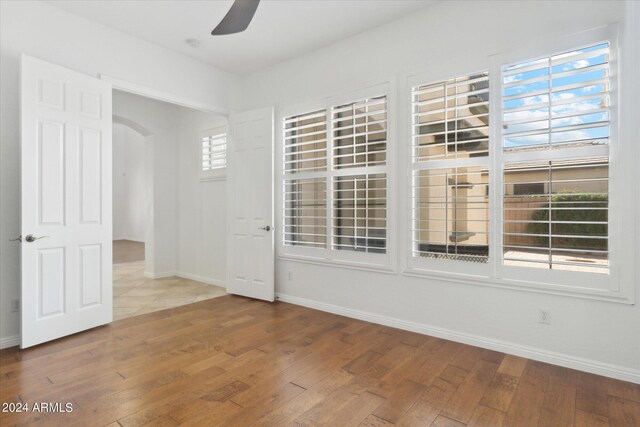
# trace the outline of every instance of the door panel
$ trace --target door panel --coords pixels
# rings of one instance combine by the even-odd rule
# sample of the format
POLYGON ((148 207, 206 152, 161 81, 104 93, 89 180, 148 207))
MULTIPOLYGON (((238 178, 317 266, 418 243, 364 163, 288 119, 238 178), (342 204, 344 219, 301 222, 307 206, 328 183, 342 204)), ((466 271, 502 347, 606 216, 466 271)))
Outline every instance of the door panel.
POLYGON ((111 86, 103 81, 27 56, 23 56, 21 74, 21 179, 22 192, 21 205, 22 227, 21 260, 22 348, 28 347, 110 322, 112 318, 111 179, 111 86))
POLYGON ((274 236, 273 213, 273 109, 263 109, 232 115, 230 119, 231 142, 229 150, 229 225, 229 279, 228 292, 269 301, 274 301, 274 236))
POLYGON ((63 315, 65 312, 65 299, 66 291, 65 284, 66 260, 64 248, 49 248, 38 250, 38 289, 37 302, 39 306, 38 314, 38 318, 42 319, 56 315, 63 315))

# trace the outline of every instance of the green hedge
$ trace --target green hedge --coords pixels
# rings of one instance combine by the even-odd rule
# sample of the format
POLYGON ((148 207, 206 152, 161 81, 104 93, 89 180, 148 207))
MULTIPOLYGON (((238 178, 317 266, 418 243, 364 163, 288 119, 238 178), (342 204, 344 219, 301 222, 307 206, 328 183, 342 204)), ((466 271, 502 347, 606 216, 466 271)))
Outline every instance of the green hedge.
MULTIPOLYGON (((608 221, 607 210, 591 210, 579 209, 587 207, 608 207, 608 194, 579 194, 567 195, 559 194, 552 197, 551 213, 553 221, 568 221, 573 223, 552 224, 552 234, 561 235, 608 236, 608 224, 584 224, 579 222, 604 222, 608 221), (560 207, 570 207, 573 209, 556 209, 560 207)), ((561 248, 607 250, 607 239, 569 238, 554 238, 553 247, 561 248)), ((528 232, 532 234, 548 234, 548 224, 542 223, 529 223, 528 232)), ((532 216, 531 221, 549 221, 549 209, 536 211, 532 216)), ((547 236, 536 237, 537 243, 544 247, 549 245, 547 236)))

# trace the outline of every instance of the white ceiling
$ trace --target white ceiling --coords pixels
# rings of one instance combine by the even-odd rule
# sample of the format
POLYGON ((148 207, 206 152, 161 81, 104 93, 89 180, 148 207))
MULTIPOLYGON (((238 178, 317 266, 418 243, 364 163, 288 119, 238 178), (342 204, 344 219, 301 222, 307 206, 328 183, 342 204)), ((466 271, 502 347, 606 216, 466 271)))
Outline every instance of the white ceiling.
POLYGON ((248 29, 240 34, 212 37, 210 32, 224 16, 232 4, 232 0, 152 0, 98 0, 88 1, 66 0, 46 0, 49 4, 88 19, 190 56, 235 73, 245 75, 398 18, 433 3, 433 0, 262 0, 248 29), (199 48, 193 48, 184 41, 189 38, 197 38, 200 42, 199 48))

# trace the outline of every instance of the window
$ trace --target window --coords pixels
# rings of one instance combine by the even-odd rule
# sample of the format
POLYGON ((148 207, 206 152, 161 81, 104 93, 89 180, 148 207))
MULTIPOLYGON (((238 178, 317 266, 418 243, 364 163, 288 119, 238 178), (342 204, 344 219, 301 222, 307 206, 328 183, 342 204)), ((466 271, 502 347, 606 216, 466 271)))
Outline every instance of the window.
POLYGON ((416 86, 412 89, 413 176, 412 201, 412 257, 418 257, 487 263, 489 254, 489 79, 488 72, 482 72, 432 84, 416 86))
POLYGON ((487 68, 494 71, 470 73, 430 83, 411 77, 410 129, 412 137, 409 156, 411 167, 409 194, 407 274, 431 274, 491 285, 524 288, 615 300, 628 300, 621 277, 632 277, 632 266, 621 265, 633 244, 618 237, 626 227, 620 222, 632 205, 621 179, 620 162, 630 165, 633 161, 616 156, 613 164, 609 148, 617 142, 616 62, 613 41, 583 42, 589 37, 593 41, 611 38, 611 29, 598 29, 563 42, 568 47, 555 54, 534 56, 532 60, 520 60, 511 53, 488 59, 487 68), (615 218, 610 213, 613 206, 617 212, 615 218))
POLYGON ((357 261, 370 254, 387 254, 387 96, 377 96, 346 103, 328 102, 325 108, 285 117, 283 121, 283 154, 282 158, 283 190, 283 243, 289 253, 314 250, 310 255, 326 260, 357 261))
POLYGON ((284 146, 283 167, 285 175, 290 176, 295 179, 285 179, 284 184, 284 236, 283 241, 285 245, 326 248, 327 242, 327 177, 317 178, 297 178, 306 174, 327 171, 327 127, 326 110, 320 110, 309 113, 290 117, 284 120, 284 146))
POLYGON ((603 43, 559 54, 509 65, 502 68, 502 86, 504 170, 503 207, 503 265, 609 274, 608 221, 609 178, 608 159, 610 101, 609 86, 609 43, 603 43))
POLYGON ((386 171, 387 133, 387 105, 386 96, 362 100, 332 108, 332 143, 334 175, 332 184, 333 192, 333 235, 332 248, 338 250, 346 250, 381 253, 386 253, 387 228, 386 223, 386 190, 387 178, 386 171), (379 173, 368 173, 376 167, 382 168, 379 173))
POLYGON ((211 129, 201 132, 200 139, 201 156, 200 160, 201 168, 201 179, 219 178, 224 176, 226 167, 227 149, 227 137, 226 128, 218 128, 216 129, 211 129))

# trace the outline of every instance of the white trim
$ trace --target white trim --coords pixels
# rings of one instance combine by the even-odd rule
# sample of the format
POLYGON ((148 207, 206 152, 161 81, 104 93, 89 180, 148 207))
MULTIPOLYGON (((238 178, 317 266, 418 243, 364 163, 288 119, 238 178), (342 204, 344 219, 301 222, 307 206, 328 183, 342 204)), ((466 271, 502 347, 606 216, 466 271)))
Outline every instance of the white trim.
POLYGON ((144 277, 146 278, 153 279, 158 279, 170 277, 178 277, 178 273, 174 271, 172 271, 157 273, 149 272, 145 271, 144 273, 144 277))
POLYGON ((116 89, 143 96, 181 106, 205 112, 209 112, 227 115, 228 109, 215 105, 192 100, 188 98, 168 92, 155 89, 150 87, 127 81, 100 73, 99 78, 104 81, 111 83, 114 89, 116 89))
POLYGON ((190 273, 177 271, 171 271, 159 273, 153 273, 144 271, 144 278, 155 279, 159 279, 172 277, 181 278, 197 281, 205 284, 218 286, 226 289, 227 285, 226 281, 221 279, 211 278, 208 277, 190 273))
POLYGON ((401 272, 401 276, 420 278, 428 278, 476 286, 483 286, 506 289, 517 291, 531 292, 594 300, 611 302, 632 305, 636 304, 634 300, 631 296, 621 293, 591 288, 563 285, 555 285, 542 282, 537 282, 528 278, 525 280, 507 279, 499 277, 485 277, 469 274, 453 273, 444 271, 413 268, 408 268, 401 272))
POLYGON ((640 384, 640 370, 633 369, 583 358, 502 341, 419 323, 343 307, 285 294, 276 293, 277 300, 335 314, 396 328, 462 343, 518 356, 530 359, 605 376, 634 383, 640 384))
MULTIPOLYGON (((397 275, 397 269, 379 264, 352 261, 354 260, 342 261, 337 259, 333 259, 318 257, 307 256, 296 254, 285 253, 276 256, 276 259, 282 261, 289 261, 333 267, 350 269, 387 274, 397 275)), ((375 255, 384 256, 384 254, 366 254, 369 255, 375 255)), ((315 248, 307 248, 310 249, 317 249, 315 248)))
POLYGON ((175 276, 182 278, 197 281, 206 284, 221 287, 226 289, 227 285, 226 281, 221 279, 211 278, 199 275, 183 272, 178 272, 175 276))
POLYGON ((226 173, 224 176, 218 176, 206 177, 202 177, 198 180, 202 183, 205 182, 207 182, 226 181, 227 179, 226 173))
POLYGON ((3 349, 20 345, 20 335, 12 335, 10 336, 4 337, 0 337, 0 349, 3 349))
POLYGON ((114 237, 113 236, 112 241, 120 240, 124 240, 136 242, 141 243, 145 243, 145 240, 142 240, 134 238, 124 237, 114 237))

